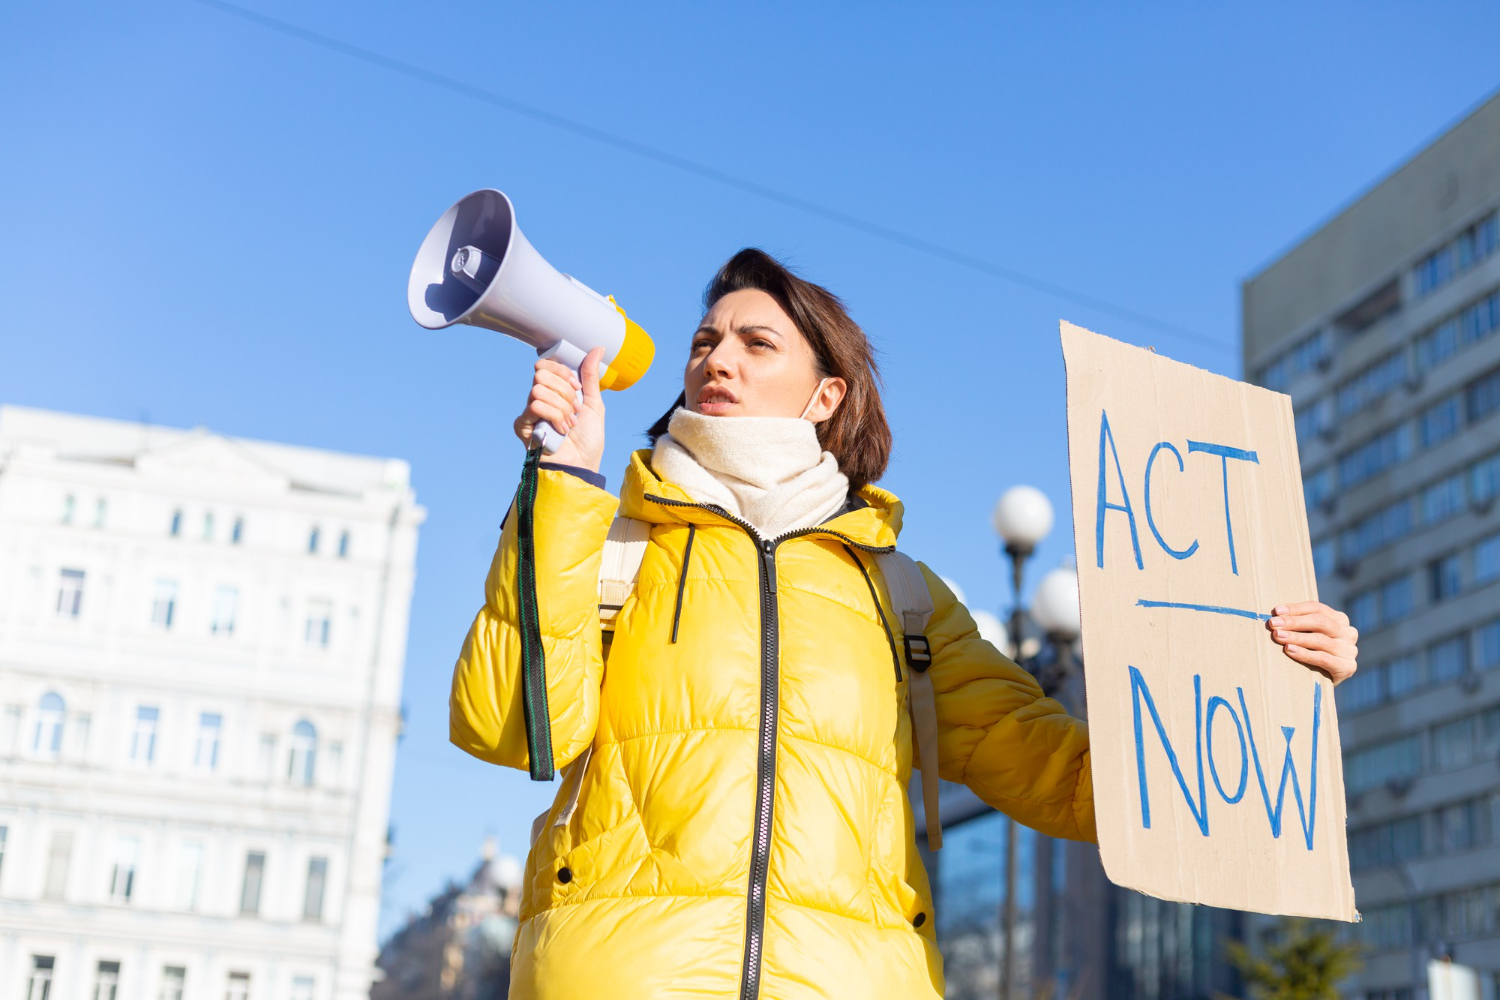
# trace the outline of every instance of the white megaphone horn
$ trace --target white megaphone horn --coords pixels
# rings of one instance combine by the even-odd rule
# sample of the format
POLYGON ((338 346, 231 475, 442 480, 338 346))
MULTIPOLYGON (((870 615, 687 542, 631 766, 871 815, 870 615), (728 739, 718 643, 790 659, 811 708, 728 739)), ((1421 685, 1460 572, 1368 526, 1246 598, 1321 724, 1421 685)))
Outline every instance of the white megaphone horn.
MULTIPOLYGON (((447 210, 429 232, 416 256, 409 278, 408 305, 413 318, 426 329, 440 329, 460 322, 507 334, 536 349, 541 357, 554 359, 577 372, 586 354, 594 347, 604 347, 601 389, 624 389, 648 371, 655 349, 649 335, 609 299, 554 268, 533 248, 516 224, 513 206, 506 194, 490 188, 470 193, 447 210)), ((531 438, 547 454, 555 453, 566 436, 546 422, 538 422, 531 438)))

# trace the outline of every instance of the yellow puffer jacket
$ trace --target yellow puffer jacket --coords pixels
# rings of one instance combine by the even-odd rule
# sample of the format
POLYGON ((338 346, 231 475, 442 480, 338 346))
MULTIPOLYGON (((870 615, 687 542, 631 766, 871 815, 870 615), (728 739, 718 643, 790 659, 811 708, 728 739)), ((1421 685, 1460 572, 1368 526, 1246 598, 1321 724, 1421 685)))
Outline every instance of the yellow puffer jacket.
MULTIPOLYGON (((620 612, 612 644, 601 643, 596 586, 603 542, 618 505, 614 496, 565 471, 542 469, 534 501, 537 595, 555 764, 561 768, 593 744, 572 817, 558 825, 568 780, 528 858, 512 972, 513 1000, 941 998, 944 986, 928 881, 915 845, 913 815, 906 792, 914 763, 906 674, 897 621, 871 552, 896 544, 902 503, 873 485, 859 491, 856 508, 770 543, 655 476, 642 450, 632 457, 618 511, 653 525, 635 594, 620 612)), ((976 631, 974 621, 945 585, 923 566, 936 609, 928 629, 940 732, 940 773, 1027 825, 1059 838, 1095 839, 1087 731, 976 631)), ((508 514, 480 609, 456 666, 450 707, 452 743, 487 762, 527 769, 518 619, 516 513, 508 514)))

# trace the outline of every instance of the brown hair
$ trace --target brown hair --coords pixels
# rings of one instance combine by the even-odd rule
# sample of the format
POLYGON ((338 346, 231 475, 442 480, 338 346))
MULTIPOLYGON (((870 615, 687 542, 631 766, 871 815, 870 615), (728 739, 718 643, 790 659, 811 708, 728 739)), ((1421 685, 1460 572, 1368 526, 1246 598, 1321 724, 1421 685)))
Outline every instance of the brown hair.
MULTIPOLYGON (((818 378, 839 377, 845 381, 848 391, 832 416, 816 426, 821 447, 833 454, 853 491, 879 479, 886 470, 893 441, 879 392, 880 376, 873 346, 862 329, 852 320, 840 299, 825 288, 800 277, 763 250, 748 247, 737 252, 719 270, 703 293, 705 313, 730 292, 749 289, 764 291, 774 297, 815 351, 818 378)), ((673 411, 686 405, 685 392, 647 432, 652 445, 666 432, 673 411)))

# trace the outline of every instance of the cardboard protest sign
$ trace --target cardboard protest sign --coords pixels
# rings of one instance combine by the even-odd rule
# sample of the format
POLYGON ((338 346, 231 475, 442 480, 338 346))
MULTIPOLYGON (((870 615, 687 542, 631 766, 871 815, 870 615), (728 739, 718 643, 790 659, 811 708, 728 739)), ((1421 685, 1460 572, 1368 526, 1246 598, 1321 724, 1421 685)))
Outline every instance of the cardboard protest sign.
POLYGON ((1285 656, 1264 624, 1276 605, 1317 599, 1290 400, 1287 396, 1209 373, 1063 323, 1070 461, 1094 787, 1102 861, 1112 882, 1163 898, 1253 911, 1358 920, 1348 866, 1341 753, 1331 681, 1285 656))

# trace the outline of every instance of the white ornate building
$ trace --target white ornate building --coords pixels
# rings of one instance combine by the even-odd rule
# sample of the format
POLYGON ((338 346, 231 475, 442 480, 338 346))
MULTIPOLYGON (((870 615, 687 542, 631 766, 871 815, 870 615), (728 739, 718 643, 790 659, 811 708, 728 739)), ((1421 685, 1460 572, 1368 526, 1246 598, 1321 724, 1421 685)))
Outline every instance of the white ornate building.
POLYGON ((368 997, 377 949, 376 931, 417 532, 425 513, 415 502, 405 462, 5 406, 0 409, 0 1000, 353 1000, 368 997))

